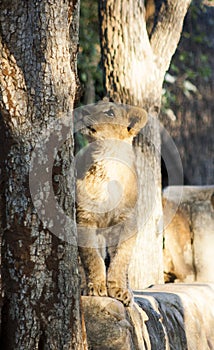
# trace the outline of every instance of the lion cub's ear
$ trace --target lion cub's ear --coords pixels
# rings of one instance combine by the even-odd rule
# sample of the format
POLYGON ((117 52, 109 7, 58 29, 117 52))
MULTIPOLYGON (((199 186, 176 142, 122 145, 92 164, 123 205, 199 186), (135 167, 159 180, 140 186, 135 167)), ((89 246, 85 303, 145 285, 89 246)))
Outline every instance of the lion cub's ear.
POLYGON ((127 130, 131 133, 137 135, 138 132, 144 127, 147 122, 148 118, 148 114, 147 114, 146 110, 143 109, 138 107, 130 107, 128 111, 128 117, 129 125, 127 126, 127 130))

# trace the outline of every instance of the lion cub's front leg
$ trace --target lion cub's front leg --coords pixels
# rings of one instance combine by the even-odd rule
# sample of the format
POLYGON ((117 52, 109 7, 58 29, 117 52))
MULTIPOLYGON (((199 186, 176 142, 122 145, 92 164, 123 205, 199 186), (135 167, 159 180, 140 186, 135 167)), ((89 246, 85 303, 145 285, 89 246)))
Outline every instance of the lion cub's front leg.
POLYGON ((132 236, 123 242, 117 247, 109 267, 107 277, 107 287, 108 295, 121 301, 126 307, 131 303, 133 299, 133 295, 131 291, 128 286, 128 269, 131 256, 133 247, 136 237, 132 236))
POLYGON ((106 279, 106 268, 103 260, 98 250, 99 249, 94 248, 84 247, 79 247, 79 251, 81 259, 84 269, 86 277, 87 287, 87 295, 94 296, 107 296, 106 279))

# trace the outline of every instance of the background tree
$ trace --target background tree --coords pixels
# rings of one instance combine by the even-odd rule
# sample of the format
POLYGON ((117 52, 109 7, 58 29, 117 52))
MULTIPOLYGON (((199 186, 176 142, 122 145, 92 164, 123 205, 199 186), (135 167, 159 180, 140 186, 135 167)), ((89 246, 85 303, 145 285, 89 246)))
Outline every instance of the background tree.
MULTIPOLYGON (((214 2, 210 1, 193 0, 185 20, 180 42, 171 62, 169 71, 165 76, 160 119, 172 137, 179 151, 181 157, 184 170, 184 184, 200 185, 213 183, 213 164, 212 159, 213 149, 212 134, 210 131, 213 127, 213 51, 213 42, 212 37, 214 2), (201 152, 201 144, 203 144, 203 152, 201 152)), ((88 103, 94 102, 102 98, 105 94, 102 82, 102 73, 100 61, 100 53, 98 31, 97 0, 93 0, 90 4, 85 0, 81 0, 81 7, 80 50, 78 63, 80 80, 82 84, 82 93, 81 102, 88 103), (91 90, 88 85, 93 87, 93 100, 88 100, 88 94, 91 90), (88 70, 93 81, 91 84, 88 80, 88 70)), ((151 32, 155 18, 155 7, 153 1, 146 1, 146 17, 147 31, 151 32)), ((164 186, 168 184, 167 172, 163 162, 162 181, 164 186)))
MULTIPOLYGON (((51 185, 48 173, 53 169, 48 169, 48 156, 42 148, 36 160, 41 170, 34 174, 37 181, 34 191, 38 196, 37 200, 38 208, 44 197, 50 207, 44 214, 47 222, 41 222, 32 202, 29 185, 30 162, 35 145, 46 135, 44 147, 48 142, 52 142, 51 152, 57 151, 56 144, 61 135, 54 127, 54 121, 65 116, 72 116, 72 110, 76 92, 76 58, 78 39, 79 1, 15 1, 1 0, 0 5, 0 91, 0 138, 1 142, 0 163, 0 192, 1 196, 0 211, 2 242, 2 269, 3 291, 2 326, 2 339, 1 348, 7 349, 84 349, 79 301, 79 278, 77 270, 77 258, 76 229, 74 224, 65 229, 65 235, 60 238, 60 231, 58 237, 49 230, 51 210, 51 185)), ((70 218, 74 218, 74 190, 72 168, 73 156, 72 135, 59 150, 53 174, 54 190, 62 208, 70 218)), ((66 222, 61 220, 58 225, 65 228, 66 222)))
POLYGON ((141 149, 142 153, 136 160, 138 170, 140 190, 139 197, 138 214, 139 234, 130 269, 130 280, 133 288, 142 288, 151 284, 163 282, 162 247, 161 220, 162 213, 161 194, 160 147, 160 131, 155 120, 158 116, 160 110, 163 80, 180 38, 184 18, 191 0, 146 1, 146 7, 152 6, 155 12, 148 16, 149 25, 148 32, 146 26, 145 3, 141 1, 125 0, 127 1, 99 0, 99 7, 101 31, 101 43, 106 92, 115 101, 144 107, 152 117, 146 128, 146 133, 139 136, 135 143, 136 147, 141 149))

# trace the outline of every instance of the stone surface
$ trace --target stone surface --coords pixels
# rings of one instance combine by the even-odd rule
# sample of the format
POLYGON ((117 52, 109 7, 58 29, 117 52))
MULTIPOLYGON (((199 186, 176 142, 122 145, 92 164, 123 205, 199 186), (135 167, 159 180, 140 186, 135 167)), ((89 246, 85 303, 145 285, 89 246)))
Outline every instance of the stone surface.
POLYGON ((175 280, 181 282, 190 282, 194 281, 203 282, 214 282, 213 256, 214 248, 214 186, 170 186, 165 189, 163 193, 164 221, 164 270, 166 274, 166 280, 172 281, 175 280))
POLYGON ((82 297, 83 310, 85 318, 89 349, 98 350, 162 350, 166 349, 181 350, 214 350, 214 284, 196 284, 172 284, 158 285, 142 291, 135 292, 135 303, 126 309, 118 300, 105 297, 82 297))
POLYGON ((85 319, 87 336, 88 337, 89 349, 98 350, 107 350, 111 349, 118 350, 129 350, 133 349, 131 337, 130 333, 131 325, 127 319, 126 314, 126 310, 121 302, 111 298, 107 297, 95 297, 84 296, 82 299, 83 310, 85 319))

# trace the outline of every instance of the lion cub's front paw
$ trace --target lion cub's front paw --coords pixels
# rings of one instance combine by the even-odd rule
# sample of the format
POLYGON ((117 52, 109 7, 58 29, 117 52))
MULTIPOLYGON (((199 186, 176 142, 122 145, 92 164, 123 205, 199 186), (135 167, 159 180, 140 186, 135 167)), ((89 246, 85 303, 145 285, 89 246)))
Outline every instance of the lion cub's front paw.
POLYGON ((106 285, 104 282, 92 283, 94 282, 89 282, 87 288, 88 286, 87 294, 90 296, 107 296, 107 292, 106 285))
POLYGON ((131 291, 127 288, 113 287, 108 287, 108 295, 113 298, 115 298, 120 301, 125 305, 123 306, 129 306, 133 299, 133 295, 131 291))

